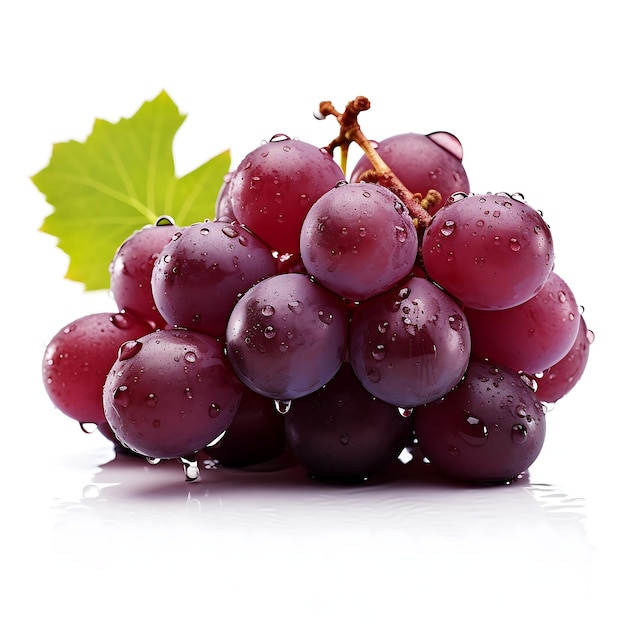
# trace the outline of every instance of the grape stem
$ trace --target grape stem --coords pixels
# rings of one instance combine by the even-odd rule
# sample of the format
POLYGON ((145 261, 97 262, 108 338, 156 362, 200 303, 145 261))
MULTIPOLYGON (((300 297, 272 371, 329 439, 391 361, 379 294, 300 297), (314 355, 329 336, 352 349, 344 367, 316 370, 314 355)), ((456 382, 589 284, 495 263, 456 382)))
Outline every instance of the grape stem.
POLYGON ((442 196, 435 190, 430 190, 423 198, 421 194, 411 192, 394 173, 377 152, 373 144, 362 132, 358 119, 359 113, 370 108, 370 102, 365 96, 359 96, 347 104, 343 113, 339 112, 330 101, 322 101, 319 106, 320 120, 332 115, 339 121, 340 129, 338 136, 325 148, 332 156, 338 147, 341 151, 341 167, 346 173, 348 151, 349 145, 353 142, 357 143, 368 157, 373 169, 363 174, 359 180, 367 182, 375 182, 390 189, 402 200, 407 207, 416 227, 426 228, 432 220, 432 216, 428 212, 429 207, 440 202, 442 196))

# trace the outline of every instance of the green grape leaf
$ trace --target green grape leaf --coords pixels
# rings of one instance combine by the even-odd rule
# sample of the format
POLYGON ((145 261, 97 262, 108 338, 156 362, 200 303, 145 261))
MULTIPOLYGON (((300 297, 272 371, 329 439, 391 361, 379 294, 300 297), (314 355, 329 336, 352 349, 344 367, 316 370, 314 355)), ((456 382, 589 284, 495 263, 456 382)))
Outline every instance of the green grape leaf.
POLYGON ((108 289, 109 285, 109 265, 120 244, 135 231, 165 215, 173 218, 176 224, 182 226, 214 217, 217 195, 230 166, 230 151, 225 151, 182 177, 176 177, 173 154, 173 140, 185 117, 164 90, 153 100, 145 102, 132 117, 120 119, 116 124, 96 118, 92 132, 84 142, 72 141, 55 144, 48 165, 32 177, 32 181, 54 209, 43 221, 40 230, 57 238, 57 245, 70 257, 66 278, 83 283, 86 290, 108 289))

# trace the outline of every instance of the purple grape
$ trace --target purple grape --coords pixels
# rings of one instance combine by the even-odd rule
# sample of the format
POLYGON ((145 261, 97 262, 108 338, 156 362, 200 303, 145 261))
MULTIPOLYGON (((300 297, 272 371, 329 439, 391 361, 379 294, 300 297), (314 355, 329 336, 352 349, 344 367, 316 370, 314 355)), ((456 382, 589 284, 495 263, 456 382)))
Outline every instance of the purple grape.
POLYGON ((344 183, 330 190, 314 203, 304 220, 300 240, 300 248, 302 260, 309 273, 324 286, 343 297, 355 301, 364 300, 381 293, 407 276, 415 263, 418 249, 417 232, 406 207, 392 191, 369 183, 344 183))
POLYGON ((544 442, 546 429, 544 407, 523 377, 504 367, 481 360, 472 359, 462 382, 441 400, 430 403, 415 410, 415 434, 422 452, 436 469, 451 478, 470 483, 497 484, 510 482, 526 471, 538 457, 544 442))
POLYGON ((276 274, 278 263, 264 242, 238 224, 226 221, 206 221, 182 228, 162 250, 154 267, 152 278, 152 291, 157 308, 163 317, 170 325, 204 332, 217 337, 223 335, 231 311, 241 293, 263 278, 276 274))
POLYGON ((349 364, 344 364, 333 379, 315 392, 293 402, 291 408, 285 417, 285 429, 289 447, 298 461, 317 479, 338 482, 359 482, 372 477, 379 473, 395 460, 412 436, 413 428, 412 419, 401 416, 396 407, 385 403, 375 398, 360 384, 349 364))
POLYGON ((362 384, 371 394, 397 407, 410 408, 440 398, 459 382, 469 362, 471 342, 468 325, 464 313, 458 304, 439 288, 423 278, 413 277, 404 282, 400 286, 355 307, 350 326, 350 359, 355 372, 362 384))
POLYGON ((153 458, 188 458, 220 436, 232 422, 242 397, 243 386, 234 374, 218 340, 202 333, 174 329, 157 331, 121 345, 118 357, 106 378, 103 395, 103 403, 107 421, 118 440, 136 453, 153 458))
POLYGON ((554 249, 550 229, 539 213, 524 202, 506 194, 483 194, 467 196, 449 204, 438 211, 423 237, 423 263, 430 278, 440 285, 466 306, 477 309, 492 310, 508 308, 521 304, 538 293, 554 265, 554 249))
POLYGON ((157 310, 152 293, 151 280, 154 265, 162 249, 178 231, 178 227, 170 220, 166 218, 162 218, 153 225, 148 226, 136 231, 127 238, 117 250, 109 266, 111 294, 120 310, 127 310, 152 323, 155 327, 162 328, 166 326, 166 322, 157 310))
POLYGON ((43 380, 46 391, 56 408, 68 416, 83 424, 98 424, 106 420, 102 404, 102 389, 107 375, 116 359, 120 345, 129 340, 137 338, 151 331, 152 327, 145 321, 137 318, 126 312, 114 313, 100 312, 86 315, 71 322, 58 331, 47 344, 43 357, 42 372, 43 380))
POLYGON ((244 386, 241 402, 232 422, 219 442, 205 449, 205 453, 212 459, 225 466, 240 467, 266 462, 275 459, 284 453, 286 449, 286 438, 285 434, 283 416, 276 411, 272 400, 258 394, 244 386))
POLYGON ((226 346, 228 355, 237 374, 246 385, 259 394, 286 402, 313 392, 331 379, 338 370, 344 359, 347 343, 348 314, 340 298, 303 274, 287 273, 270 277, 255 285, 244 294, 234 307, 226 331, 226 346))
POLYGON ((580 311, 570 287, 553 271, 539 293, 526 302, 515 307, 496 311, 487 311, 464 308, 472 336, 472 351, 475 356, 489 359, 513 370, 532 374, 544 371, 565 357, 575 341, 579 330, 580 320, 580 311))
MULTIPOLYGON (((411 192, 421 194, 423 198, 432 189, 438 191, 442 198, 441 202, 432 206, 429 211, 432 215, 455 193, 469 193, 470 189, 468 178, 462 163, 463 151, 460 141, 453 134, 441 131, 429 134, 406 133, 393 136, 378 142, 376 151, 394 173, 411 192)), ((357 182, 364 173, 372 168, 369 158, 364 154, 356 164, 350 177, 351 182, 357 182)))
POLYGON ((593 332, 588 329, 583 317, 581 316, 578 334, 572 347, 566 355, 558 362, 538 374, 532 375, 537 385, 536 394, 543 402, 553 403, 560 399, 572 390, 581 378, 586 368, 589 356, 589 347, 594 339, 593 332))
POLYGON ((337 183, 345 178, 344 173, 329 153, 313 145, 281 135, 276 135, 270 141, 263 144, 248 154, 235 170, 228 184, 227 197, 220 202, 229 204, 237 220, 255 233, 279 253, 299 253, 300 230, 305 216, 314 202, 337 183))

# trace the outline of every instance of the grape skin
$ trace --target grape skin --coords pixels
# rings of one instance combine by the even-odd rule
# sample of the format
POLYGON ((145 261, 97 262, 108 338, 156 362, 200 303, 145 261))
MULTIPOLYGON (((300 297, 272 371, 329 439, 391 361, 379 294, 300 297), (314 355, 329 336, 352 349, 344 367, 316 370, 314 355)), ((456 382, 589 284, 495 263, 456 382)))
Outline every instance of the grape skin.
POLYGON ((444 292, 424 278, 412 277, 392 290, 358 305, 354 310, 350 326, 350 359, 355 372, 364 387, 375 396, 398 407, 409 408, 440 398, 459 382, 464 373, 470 358, 471 340, 468 325, 461 307, 444 292))
POLYGON ((222 345, 217 339, 201 333, 176 329, 155 331, 121 346, 118 357, 107 376, 102 396, 106 419, 116 437, 124 446, 141 455, 153 458, 187 458, 216 439, 232 422, 242 397, 243 385, 235 376, 224 354, 222 345))
POLYGON ((436 469, 451 478, 465 482, 487 484, 500 484, 512 481, 529 468, 539 455, 545 439, 546 422, 543 405, 520 375, 502 366, 473 358, 462 381, 440 401, 430 403, 415 410, 415 434, 421 451, 436 469))
POLYGON ((106 420, 102 404, 102 389, 107 375, 117 356, 119 346, 124 342, 138 337, 153 330, 150 324, 126 312, 111 313, 107 312, 98 312, 81 317, 67 324, 54 335, 48 343, 43 356, 42 371, 44 386, 49 397, 55 406, 67 416, 84 424, 98 424, 106 420))
POLYGON ((344 298, 355 301, 360 301, 382 293, 409 274, 415 262, 418 249, 417 233, 405 205, 389 190, 370 183, 353 183, 339 185, 326 193, 312 206, 303 223, 300 239, 300 251, 302 260, 308 272, 323 285, 344 298))
POLYGON ((541 372, 551 367, 565 356, 572 346, 578 333, 580 322, 580 312, 573 293, 565 281, 553 271, 539 293, 526 302, 515 307, 496 311, 486 311, 464 308, 471 332, 473 353, 479 357, 486 358, 516 371, 521 371, 530 374, 541 372))
POLYGON ((226 331, 226 349, 236 373, 245 384, 259 394, 278 400, 288 401, 311 393, 330 380, 338 370, 344 359, 347 343, 348 314, 340 298, 306 276, 298 273, 277 274, 260 282, 246 292, 234 307, 226 331))
POLYGON ((439 210, 424 233, 422 252, 425 269, 430 278, 440 285, 465 305, 476 309, 495 310, 513 307, 536 295, 545 282, 554 265, 554 246, 550 229, 540 214, 525 203, 506 194, 479 194, 465 197, 449 204, 439 210))
POLYGON ((559 361, 539 374, 533 375, 537 385, 536 394, 543 402, 554 403, 571 391, 581 378, 586 368, 589 356, 589 348, 594 338, 593 333, 588 329, 584 319, 581 314, 579 329, 577 336, 572 347, 566 355, 559 361))
MULTIPOLYGON (((428 208, 431 215, 444 205, 448 198, 456 193, 470 193, 470 188, 467 174, 462 164, 462 147, 458 139, 453 135, 443 131, 426 135, 414 133, 405 133, 386 138, 377 143, 376 150, 387 165, 407 188, 414 193, 419 193, 423 197, 433 188, 441 194, 442 200, 428 208)), ((356 164, 350 176, 350 182, 358 182, 363 174, 372 168, 369 158, 364 154, 356 164)))
POLYGON ((162 249, 179 229, 176 225, 170 222, 159 223, 147 226, 136 231, 125 240, 117 250, 109 266, 110 282, 110 291, 119 309, 130 311, 136 315, 152 323, 154 327, 163 328, 167 325, 156 307, 152 291, 151 280, 154 265, 162 249))
POLYGON ((361 482, 378 474, 396 459, 411 437, 413 430, 412 419, 401 416, 395 407, 376 399, 362 387, 348 363, 344 364, 335 377, 319 390, 294 402, 285 417, 285 431, 289 446, 297 460, 317 479, 334 482, 361 482))
POLYGON ((154 267, 151 280, 153 296, 160 314, 171 325, 204 332, 216 337, 224 334, 230 313, 240 294, 260 280, 277 272, 277 262, 267 244, 235 222, 207 221, 184 227, 163 248, 154 267))
POLYGON ((228 183, 227 196, 220 200, 220 204, 229 208, 239 223, 243 224, 265 241, 273 249, 282 253, 299 254, 300 230, 306 214, 314 202, 337 183, 345 178, 344 173, 329 153, 305 142, 279 135, 250 152, 234 171, 228 183))

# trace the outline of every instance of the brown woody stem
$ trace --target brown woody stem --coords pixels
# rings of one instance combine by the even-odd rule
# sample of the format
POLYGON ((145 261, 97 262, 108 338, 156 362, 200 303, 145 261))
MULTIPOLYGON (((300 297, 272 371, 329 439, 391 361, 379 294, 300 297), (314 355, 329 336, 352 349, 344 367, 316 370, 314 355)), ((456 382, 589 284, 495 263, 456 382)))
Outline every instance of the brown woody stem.
POLYGON ((341 149, 341 167, 346 173, 347 155, 349 144, 353 142, 358 144, 367 156, 372 166, 373 170, 366 173, 361 179, 377 183, 390 189, 402 200, 407 207, 416 226, 424 228, 430 224, 432 217, 428 211, 429 207, 439 202, 441 198, 440 194, 434 190, 430 190, 424 199, 420 194, 413 194, 399 179, 380 156, 372 143, 363 133, 358 122, 358 113, 370 109, 370 101, 363 96, 359 96, 347 104, 342 114, 328 100, 320 103, 320 116, 324 118, 332 114, 340 124, 340 131, 338 135, 325 149, 332 155, 337 147, 341 149))

